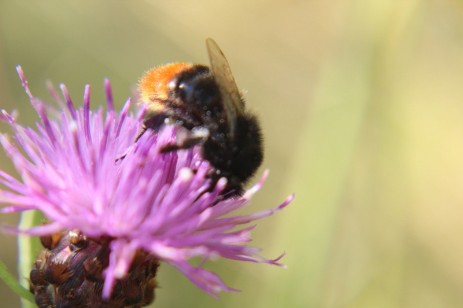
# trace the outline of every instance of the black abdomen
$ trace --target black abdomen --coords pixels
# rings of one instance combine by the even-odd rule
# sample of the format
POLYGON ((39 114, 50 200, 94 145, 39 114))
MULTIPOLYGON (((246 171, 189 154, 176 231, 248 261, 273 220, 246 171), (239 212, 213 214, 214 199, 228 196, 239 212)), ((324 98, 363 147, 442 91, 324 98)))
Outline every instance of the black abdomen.
POLYGON ((210 162, 213 167, 218 171, 213 177, 216 182, 220 177, 225 177, 229 180, 225 193, 234 190, 239 194, 243 191, 243 186, 255 173, 262 162, 263 158, 263 144, 261 131, 255 117, 251 115, 244 115, 236 118, 236 127, 234 139, 224 138, 220 138, 220 134, 214 134, 212 131, 209 139, 204 143, 202 153, 203 157, 210 162))

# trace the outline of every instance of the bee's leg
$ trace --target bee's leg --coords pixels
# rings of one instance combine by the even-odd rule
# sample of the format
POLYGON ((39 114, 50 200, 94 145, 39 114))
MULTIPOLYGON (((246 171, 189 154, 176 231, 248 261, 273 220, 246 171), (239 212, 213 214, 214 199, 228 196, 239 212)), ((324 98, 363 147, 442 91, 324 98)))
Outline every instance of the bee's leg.
POLYGON ((175 144, 168 144, 163 147, 160 149, 160 153, 165 153, 173 151, 175 151, 183 149, 188 149, 194 146, 203 142, 205 138, 199 137, 189 137, 191 138, 186 138, 183 142, 175 144))
POLYGON ((118 164, 128 155, 126 154, 124 154, 122 155, 115 160, 115 163, 118 164))
POLYGON ((148 129, 148 127, 144 125, 142 128, 142 129, 135 139, 135 143, 138 142, 138 141, 148 129))
POLYGON ((155 113, 157 114, 152 114, 148 117, 150 118, 145 119, 142 127, 140 132, 135 139, 135 143, 145 134, 148 129, 152 129, 154 131, 158 131, 162 126, 169 119, 166 114, 162 113, 155 113))
MULTIPOLYGON (((145 126, 143 126, 142 129, 135 139, 134 143, 136 143, 147 130, 148 128, 145 126)), ((115 161, 117 164, 121 162, 127 155, 128 150, 131 148, 127 149, 126 153, 125 153, 116 159, 115 161)))
POLYGON ((161 148, 160 152, 163 153, 184 149, 188 149, 196 145, 204 142, 209 136, 209 130, 208 130, 204 128, 200 128, 200 129, 193 130, 189 136, 177 143, 173 144, 168 144, 161 148))

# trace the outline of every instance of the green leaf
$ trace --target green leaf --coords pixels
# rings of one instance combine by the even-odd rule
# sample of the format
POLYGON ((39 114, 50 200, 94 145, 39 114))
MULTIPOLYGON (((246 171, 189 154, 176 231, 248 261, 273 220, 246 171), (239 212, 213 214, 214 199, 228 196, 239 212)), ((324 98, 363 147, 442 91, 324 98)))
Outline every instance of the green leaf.
POLYGON ((8 270, 5 264, 1 261, 0 262, 0 279, 2 279, 8 287, 16 293, 23 299, 28 301, 34 303, 35 301, 33 294, 27 289, 22 286, 19 282, 8 270))

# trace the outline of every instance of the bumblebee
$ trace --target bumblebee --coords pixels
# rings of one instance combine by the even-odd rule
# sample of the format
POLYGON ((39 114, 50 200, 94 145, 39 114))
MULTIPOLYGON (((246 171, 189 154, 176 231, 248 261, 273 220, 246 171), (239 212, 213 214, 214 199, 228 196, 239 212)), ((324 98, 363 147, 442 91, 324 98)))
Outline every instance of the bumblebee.
POLYGON ((221 195, 238 195, 243 193, 243 186, 256 171, 263 159, 263 142, 261 130, 256 116, 246 111, 244 100, 238 89, 227 60, 216 42, 208 37, 206 44, 210 62, 210 66, 185 63, 174 63, 151 69, 142 77, 139 83, 139 92, 142 104, 146 105, 147 111, 144 120, 144 127, 140 136, 148 130, 158 131, 165 123, 173 123, 187 129, 188 133, 184 139, 176 143, 165 146, 160 152, 167 152, 183 149, 187 149, 197 145, 201 145, 201 154, 204 159, 208 160, 213 168, 213 173, 208 175, 212 180, 211 188, 222 177, 228 178, 227 185, 221 195))

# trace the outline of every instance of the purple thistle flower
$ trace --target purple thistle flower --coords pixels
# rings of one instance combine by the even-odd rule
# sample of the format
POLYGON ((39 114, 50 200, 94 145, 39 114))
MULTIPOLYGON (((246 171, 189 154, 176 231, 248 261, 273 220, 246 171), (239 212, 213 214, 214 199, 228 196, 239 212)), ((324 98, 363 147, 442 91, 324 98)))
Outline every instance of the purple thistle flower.
POLYGON ((137 116, 130 112, 130 98, 120 112, 115 111, 109 81, 105 82, 107 101, 107 112, 101 108, 95 111, 90 110, 90 86, 85 87, 83 107, 76 108, 64 85, 61 86, 64 102, 52 90, 52 95, 64 109, 60 110, 45 103, 32 95, 21 68, 17 69, 25 90, 40 119, 35 128, 21 126, 12 115, 2 109, 0 120, 9 124, 13 131, 13 142, 5 135, 0 135, 0 142, 20 175, 20 181, 0 169, 0 204, 4 205, 2 213, 20 212, 30 210, 39 210, 47 217, 49 224, 36 226, 24 231, 13 227, 4 227, 6 231, 42 236, 69 230, 78 230, 87 237, 94 239, 109 238, 109 263, 104 272, 103 297, 109 298, 116 282, 128 275, 132 263, 138 251, 143 251, 157 259, 175 266, 200 288, 213 296, 220 291, 237 291, 226 286, 217 275, 198 266, 193 266, 189 260, 195 257, 206 259, 226 258, 235 260, 266 263, 280 266, 279 258, 268 260, 259 256, 259 249, 247 246, 253 226, 247 225, 254 221, 269 216, 282 209, 292 201, 292 195, 276 208, 247 215, 235 215, 235 211, 247 206, 251 198, 263 185, 267 171, 256 185, 238 197, 223 199, 220 195, 226 184, 226 179, 221 179, 211 191, 207 175, 210 169, 208 162, 202 159, 197 148, 160 154, 159 150, 167 144, 175 142, 178 128, 174 126, 167 126, 157 134, 143 134, 137 143, 133 143, 142 127, 142 112, 137 116))

